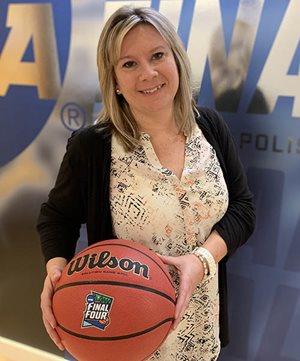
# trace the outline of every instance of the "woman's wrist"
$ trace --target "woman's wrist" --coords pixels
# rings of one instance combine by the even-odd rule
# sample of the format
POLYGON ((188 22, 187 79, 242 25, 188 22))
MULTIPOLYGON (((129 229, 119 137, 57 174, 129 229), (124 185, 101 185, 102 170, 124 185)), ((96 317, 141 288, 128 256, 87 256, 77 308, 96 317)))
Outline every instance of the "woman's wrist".
POLYGON ((202 247, 196 247, 191 253, 198 257, 201 262, 203 266, 204 272, 203 282, 209 280, 215 276, 216 274, 217 268, 216 263, 213 256, 212 255, 206 248, 202 247))

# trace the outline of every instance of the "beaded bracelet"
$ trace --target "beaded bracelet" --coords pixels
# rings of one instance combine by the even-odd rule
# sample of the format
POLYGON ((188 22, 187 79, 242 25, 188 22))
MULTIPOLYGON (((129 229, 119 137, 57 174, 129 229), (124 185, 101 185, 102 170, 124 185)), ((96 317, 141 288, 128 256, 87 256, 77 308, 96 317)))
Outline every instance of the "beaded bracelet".
POLYGON ((211 278, 215 276, 217 268, 216 265, 215 261, 212 255, 208 250, 203 247, 196 247, 192 252, 192 254, 194 254, 199 258, 203 265, 204 269, 204 280, 210 279, 211 278))
POLYGON ((207 277, 209 273, 208 266, 206 259, 201 255, 198 255, 194 253, 200 260, 202 262, 204 271, 204 278, 208 278, 207 277))

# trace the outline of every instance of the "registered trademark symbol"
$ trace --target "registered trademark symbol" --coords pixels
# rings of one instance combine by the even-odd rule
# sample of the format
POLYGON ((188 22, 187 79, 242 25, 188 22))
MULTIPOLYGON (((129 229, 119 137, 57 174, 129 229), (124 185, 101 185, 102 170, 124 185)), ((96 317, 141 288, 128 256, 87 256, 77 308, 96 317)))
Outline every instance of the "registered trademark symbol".
POLYGON ((83 128, 86 122, 86 113, 84 109, 79 105, 77 103, 69 102, 64 105, 61 110, 61 120, 64 126, 68 129, 72 131, 77 130, 83 128))

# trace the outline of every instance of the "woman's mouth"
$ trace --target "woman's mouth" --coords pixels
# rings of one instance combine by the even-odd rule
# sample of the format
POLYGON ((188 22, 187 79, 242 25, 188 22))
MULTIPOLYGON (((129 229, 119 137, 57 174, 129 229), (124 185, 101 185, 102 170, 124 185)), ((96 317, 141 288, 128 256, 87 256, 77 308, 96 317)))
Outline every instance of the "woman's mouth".
POLYGON ((144 94, 152 94, 156 92, 161 89, 164 85, 165 84, 160 84, 162 85, 159 85, 153 88, 143 90, 139 91, 142 92, 144 94))

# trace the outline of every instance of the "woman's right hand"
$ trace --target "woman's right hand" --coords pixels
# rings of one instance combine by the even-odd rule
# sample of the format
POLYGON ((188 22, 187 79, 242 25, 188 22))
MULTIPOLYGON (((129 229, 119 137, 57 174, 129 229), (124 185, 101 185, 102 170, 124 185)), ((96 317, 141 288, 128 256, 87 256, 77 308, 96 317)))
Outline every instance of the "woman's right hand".
POLYGON ((56 284, 60 278, 64 267, 67 263, 65 259, 59 258, 61 259, 51 259, 47 264, 47 275, 44 282, 44 286, 41 295, 41 303, 42 317, 44 325, 48 334, 53 341, 62 352, 65 349, 59 336, 56 331, 57 323, 52 310, 52 300, 56 284))

